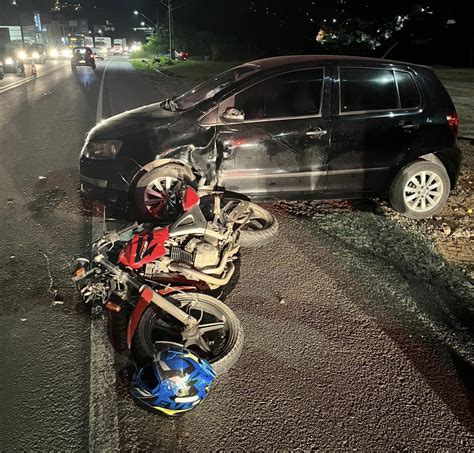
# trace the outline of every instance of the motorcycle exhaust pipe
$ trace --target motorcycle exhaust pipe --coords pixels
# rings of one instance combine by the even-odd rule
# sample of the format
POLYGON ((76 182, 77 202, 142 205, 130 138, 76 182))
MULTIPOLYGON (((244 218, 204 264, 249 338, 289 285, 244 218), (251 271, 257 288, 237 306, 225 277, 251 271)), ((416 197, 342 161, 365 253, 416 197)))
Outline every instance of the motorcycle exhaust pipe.
POLYGON ((204 273, 200 271, 193 269, 177 264, 172 263, 169 267, 170 270, 174 272, 178 272, 191 279, 192 280, 203 281, 211 285, 215 288, 226 285, 230 280, 235 271, 235 267, 233 263, 229 263, 229 268, 225 275, 220 278, 211 276, 204 273))

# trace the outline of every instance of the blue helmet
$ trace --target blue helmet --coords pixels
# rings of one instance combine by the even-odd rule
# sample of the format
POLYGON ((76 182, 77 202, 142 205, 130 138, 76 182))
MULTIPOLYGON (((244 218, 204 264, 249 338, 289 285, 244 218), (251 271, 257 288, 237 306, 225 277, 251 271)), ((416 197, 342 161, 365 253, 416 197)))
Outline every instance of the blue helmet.
POLYGON ((217 375, 208 362, 188 350, 176 345, 172 345, 156 353, 154 360, 149 364, 137 370, 132 378, 131 387, 131 395, 139 402, 151 409, 159 411, 168 415, 178 415, 192 409, 204 400, 207 395, 210 386, 217 375))

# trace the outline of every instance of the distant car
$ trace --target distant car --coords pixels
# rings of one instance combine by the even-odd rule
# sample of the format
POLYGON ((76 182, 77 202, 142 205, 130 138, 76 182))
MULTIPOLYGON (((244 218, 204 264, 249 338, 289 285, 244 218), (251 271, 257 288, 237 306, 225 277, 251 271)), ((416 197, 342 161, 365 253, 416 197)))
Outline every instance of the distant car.
MULTIPOLYGON (((180 51, 174 50, 173 52, 173 56, 175 60, 179 61, 183 61, 187 60, 189 55, 188 53, 184 51, 180 51)), ((169 51, 167 52, 162 52, 158 55, 165 57, 170 58, 170 53, 169 51)))
POLYGON ((90 67, 94 70, 96 69, 96 65, 94 53, 92 49, 88 47, 75 47, 72 51, 71 65, 73 69, 79 66, 86 66, 90 67))
POLYGON ((0 48, 0 57, 2 64, 4 73, 24 73, 24 61, 27 57, 26 53, 21 48, 17 47, 5 47, 2 51, 0 48))
POLYGON ((4 76, 4 74, 3 63, 1 59, 0 60, 0 80, 3 80, 4 76))
POLYGON ((124 55, 124 53, 125 53, 123 48, 122 45, 118 44, 114 44, 112 50, 113 55, 124 55))
POLYGON ((50 47, 48 50, 48 58, 55 60, 60 59, 71 59, 72 55, 72 49, 66 46, 59 46, 55 47, 50 47))
POLYGON ((47 55, 46 50, 43 45, 39 44, 33 44, 32 46, 27 49, 27 51, 28 55, 35 64, 43 64, 45 63, 47 59, 47 55))
POLYGON ((112 205, 132 208, 141 215, 152 213, 157 204, 167 199, 176 181, 193 182, 210 187, 219 186, 257 200, 337 199, 379 197, 388 198, 395 209, 414 219, 430 217, 441 211, 458 178, 462 155, 457 143, 459 120, 454 106, 445 88, 431 68, 402 62, 367 58, 319 55, 279 57, 249 62, 214 77, 182 95, 109 118, 92 129, 87 136, 80 158, 82 192, 112 205))
POLYGON ((97 46, 93 48, 96 58, 99 59, 103 60, 108 56, 109 52, 108 48, 104 46, 97 46))

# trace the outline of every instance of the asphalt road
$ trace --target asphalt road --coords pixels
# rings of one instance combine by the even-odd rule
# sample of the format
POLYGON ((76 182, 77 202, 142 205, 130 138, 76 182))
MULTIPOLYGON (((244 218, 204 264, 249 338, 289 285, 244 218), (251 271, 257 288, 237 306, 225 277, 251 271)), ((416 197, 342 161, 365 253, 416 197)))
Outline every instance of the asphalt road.
POLYGON ((196 410, 179 419, 168 419, 148 413, 136 407, 127 395, 125 376, 128 364, 124 356, 112 354, 104 335, 97 337, 98 330, 81 308, 69 280, 69 264, 75 254, 87 253, 92 231, 98 229, 77 197, 77 157, 85 133, 96 120, 170 95, 165 77, 161 85, 150 85, 136 74, 125 59, 118 58, 99 63, 96 73, 82 67, 74 75, 68 66, 0 94, 0 133, 1 169, 0 240, 3 262, 0 273, 3 288, 0 303, 0 351, 3 359, 0 371, 0 450, 136 451, 313 449, 332 450, 472 450, 474 446, 474 361, 472 287, 419 239, 361 205, 359 211, 335 212, 312 220, 274 207, 282 228, 276 240, 264 248, 243 250, 240 280, 226 300, 242 321, 246 335, 246 346, 238 364, 215 384, 208 399, 196 410), (55 288, 59 293, 60 304, 53 304, 55 288), (102 79, 102 103, 97 110, 102 79))

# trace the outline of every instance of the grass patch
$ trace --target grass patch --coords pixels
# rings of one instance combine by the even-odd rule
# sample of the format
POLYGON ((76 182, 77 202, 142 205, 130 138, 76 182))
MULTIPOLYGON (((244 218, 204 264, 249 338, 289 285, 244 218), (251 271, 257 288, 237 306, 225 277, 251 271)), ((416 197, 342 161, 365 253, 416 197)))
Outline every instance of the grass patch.
POLYGON ((198 83, 209 79, 216 75, 242 63, 239 62, 223 62, 201 61, 188 60, 183 62, 179 61, 173 61, 165 57, 157 58, 130 58, 130 64, 149 80, 154 81, 160 81, 160 76, 159 71, 177 80, 181 79, 185 82, 198 83))
POLYGON ((156 58, 130 58, 130 62, 135 69, 145 71, 155 71, 158 69, 176 64, 177 63, 166 57, 158 57, 156 58))
POLYGON ((240 62, 224 62, 202 61, 195 61, 190 60, 182 62, 177 62, 172 66, 165 68, 164 73, 177 77, 186 78, 197 82, 206 80, 216 75, 240 64, 240 62))

